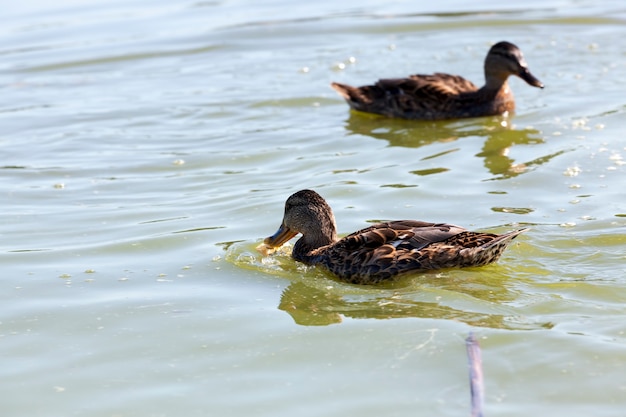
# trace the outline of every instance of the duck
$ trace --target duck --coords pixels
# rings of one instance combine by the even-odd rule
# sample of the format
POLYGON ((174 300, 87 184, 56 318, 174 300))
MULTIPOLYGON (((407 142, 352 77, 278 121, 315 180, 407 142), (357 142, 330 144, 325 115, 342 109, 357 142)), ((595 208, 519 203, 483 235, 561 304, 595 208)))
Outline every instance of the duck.
POLYGON ((342 281, 353 284, 377 284, 407 273, 441 269, 483 266, 496 261, 513 239, 530 229, 525 228, 501 234, 468 231, 462 227, 445 223, 432 223, 414 220, 400 220, 377 223, 341 238, 337 237, 336 221, 331 207, 316 191, 305 189, 292 194, 286 201, 283 219, 279 228, 273 235, 266 238, 258 248, 263 254, 268 255, 299 234, 303 235, 294 244, 291 255, 293 259, 308 265, 319 265, 329 271, 342 281))
POLYGON ((407 78, 385 79, 378 80, 374 85, 356 87, 334 82, 330 84, 346 101, 353 110, 381 115, 392 118, 420 120, 440 120, 500 115, 512 113, 515 108, 514 96, 508 84, 508 78, 512 75, 518 76, 529 85, 543 89, 545 85, 531 73, 520 49, 511 42, 502 41, 493 45, 489 50, 484 62, 485 85, 479 88, 471 82, 460 76, 441 73, 412 75, 407 78))

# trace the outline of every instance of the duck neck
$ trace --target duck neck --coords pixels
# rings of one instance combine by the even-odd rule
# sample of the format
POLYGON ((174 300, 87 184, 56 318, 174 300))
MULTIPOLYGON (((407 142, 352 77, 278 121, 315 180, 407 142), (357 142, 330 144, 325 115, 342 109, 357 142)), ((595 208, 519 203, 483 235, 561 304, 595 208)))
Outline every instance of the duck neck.
POLYGON ((312 234, 308 233, 300 238, 295 244, 292 253, 293 258, 301 262, 308 264, 312 264, 316 263, 316 260, 319 255, 319 249, 323 248, 332 244, 337 240, 336 236, 336 232, 333 224, 332 230, 328 230, 325 234, 321 229, 312 234))
POLYGON ((508 95, 510 89, 509 88, 507 80, 508 80, 508 75, 504 77, 499 76, 499 74, 496 74, 485 71, 485 85, 479 90, 487 94, 495 96, 503 92, 508 95))
POLYGON ((514 107, 513 95, 508 84, 507 80, 497 80, 491 79, 486 85, 479 89, 476 93, 482 101, 487 102, 497 107, 497 109, 493 110, 493 114, 500 114, 505 111, 512 111, 514 107))

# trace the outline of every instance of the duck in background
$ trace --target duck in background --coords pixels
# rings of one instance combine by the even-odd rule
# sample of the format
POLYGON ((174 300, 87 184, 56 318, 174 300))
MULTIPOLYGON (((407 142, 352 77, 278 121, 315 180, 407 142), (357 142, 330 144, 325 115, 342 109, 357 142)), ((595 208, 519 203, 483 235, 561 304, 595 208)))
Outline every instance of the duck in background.
POLYGON ((419 74, 397 79, 382 79, 373 85, 357 87, 332 82, 331 86, 345 99, 352 109, 364 112, 378 114, 389 117, 419 120, 437 120, 499 115, 513 111, 515 107, 514 98, 507 81, 510 75, 516 75, 532 86, 543 88, 543 83, 531 74, 521 51, 517 46, 509 42, 503 41, 492 46, 487 54, 484 65, 485 85, 480 88, 462 77, 443 73, 428 75, 419 74))

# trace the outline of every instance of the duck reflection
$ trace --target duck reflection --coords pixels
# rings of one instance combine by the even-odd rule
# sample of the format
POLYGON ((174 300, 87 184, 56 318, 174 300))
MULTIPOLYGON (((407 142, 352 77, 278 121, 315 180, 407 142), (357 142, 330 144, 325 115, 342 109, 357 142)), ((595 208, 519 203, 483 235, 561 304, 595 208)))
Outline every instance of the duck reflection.
POLYGON ((522 163, 516 163, 509 155, 510 148, 515 145, 528 145, 545 143, 540 131, 531 128, 523 129, 518 129, 511 127, 510 119, 504 116, 448 121, 431 122, 411 121, 400 119, 390 119, 357 112, 351 112, 345 126, 351 134, 363 135, 388 141, 390 146, 417 148, 439 142, 453 142, 465 137, 481 137, 485 139, 482 151, 474 156, 483 159, 484 166, 494 176, 493 180, 515 177, 527 171, 530 167, 543 164, 565 151, 562 151, 522 163))
MULTIPOLYGON (((527 329, 552 328, 552 323, 531 323, 513 315, 499 314, 461 310, 432 301, 420 301, 411 299, 410 293, 402 294, 395 292, 378 292, 369 294, 349 295, 338 294, 336 287, 326 290, 309 286, 302 282, 293 282, 282 293, 279 309, 289 313, 297 324, 309 326, 337 324, 341 322, 343 317, 377 319, 408 318, 449 319, 459 321, 473 326, 500 329, 514 329, 518 330, 527 329)), ((493 296, 493 291, 489 290, 490 295, 493 296)))

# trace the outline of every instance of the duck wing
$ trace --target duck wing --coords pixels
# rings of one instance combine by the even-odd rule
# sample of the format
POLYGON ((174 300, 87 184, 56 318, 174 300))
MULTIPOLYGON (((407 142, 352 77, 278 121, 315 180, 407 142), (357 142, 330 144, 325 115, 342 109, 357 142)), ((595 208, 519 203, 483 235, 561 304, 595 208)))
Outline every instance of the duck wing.
POLYGON ((343 96, 351 107, 357 110, 395 117, 426 119, 437 119, 450 112, 455 110, 462 95, 468 93, 476 92, 478 88, 471 82, 462 77, 443 73, 437 73, 429 75, 417 74, 407 78, 389 79, 381 79, 375 85, 359 87, 353 87, 336 83, 331 85, 343 96))
POLYGON ((395 249, 410 250, 419 250, 430 244, 447 240, 460 233, 467 230, 458 226, 443 223, 439 224, 410 220, 401 220, 376 224, 351 234, 342 239, 337 243, 343 243, 346 250, 356 251, 361 250, 371 250, 385 245, 389 245, 395 249))
POLYGON ((473 92, 478 89, 476 85, 462 77, 443 73, 435 73, 430 75, 420 74, 412 75, 406 79, 396 80, 380 80, 377 84, 383 83, 380 86, 391 86, 398 81, 405 81, 402 84, 402 89, 405 93, 414 97, 426 100, 444 100, 464 93, 473 92))
POLYGON ((402 220, 376 224, 351 234, 345 237, 334 244, 324 249, 323 264, 334 273, 349 282, 362 283, 364 279, 369 283, 385 280, 402 272, 421 268, 419 251, 434 243, 446 241, 461 233, 466 232, 464 228, 448 224, 439 224, 408 220, 402 220))

